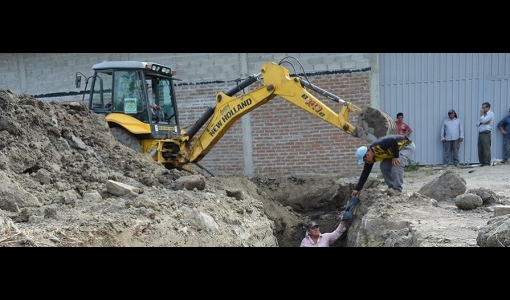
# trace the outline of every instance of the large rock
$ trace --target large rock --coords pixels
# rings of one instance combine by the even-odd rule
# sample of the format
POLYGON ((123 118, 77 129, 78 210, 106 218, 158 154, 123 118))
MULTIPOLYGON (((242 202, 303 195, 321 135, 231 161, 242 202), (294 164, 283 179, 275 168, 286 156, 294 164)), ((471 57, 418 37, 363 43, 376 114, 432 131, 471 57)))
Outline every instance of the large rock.
POLYGON ((475 194, 468 193, 457 196, 454 200, 454 202, 457 207, 463 210, 472 210, 477 208, 483 205, 483 202, 480 196, 479 196, 475 194))
POLYGON ((510 215, 507 214, 502 216, 492 218, 488 222, 486 226, 482 227, 479 231, 477 238, 477 245, 483 247, 510 247, 510 215))
POLYGON ((483 187, 480 187, 480 188, 468 190, 466 193, 470 193, 478 195, 482 200, 484 205, 485 204, 493 204, 501 199, 499 199, 499 198, 494 191, 487 189, 483 187))
POLYGON ((439 176, 426 184, 417 192, 421 194, 430 197, 439 201, 449 199, 453 199, 460 195, 465 193, 467 189, 465 180, 452 170, 447 170, 439 176))

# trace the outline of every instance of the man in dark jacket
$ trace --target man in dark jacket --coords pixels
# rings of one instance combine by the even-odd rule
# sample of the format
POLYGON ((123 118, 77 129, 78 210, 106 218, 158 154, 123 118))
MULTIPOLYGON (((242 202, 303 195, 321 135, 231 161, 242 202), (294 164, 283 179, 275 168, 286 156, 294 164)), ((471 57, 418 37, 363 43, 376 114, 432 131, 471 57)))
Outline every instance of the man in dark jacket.
POLYGON ((415 144, 408 137, 401 135, 387 135, 375 141, 370 146, 363 146, 359 148, 356 153, 358 160, 358 164, 364 164, 363 170, 361 174, 358 182, 354 190, 352 191, 351 196, 357 196, 363 187, 371 172, 375 162, 380 161, 380 169, 388 188, 397 192, 402 192, 403 188, 404 169, 415 150, 415 144))
POLYGON ((504 138, 503 141, 503 159, 502 163, 507 163, 510 158, 510 108, 509 110, 509 114, 498 122, 497 126, 500 130, 502 133, 504 138))

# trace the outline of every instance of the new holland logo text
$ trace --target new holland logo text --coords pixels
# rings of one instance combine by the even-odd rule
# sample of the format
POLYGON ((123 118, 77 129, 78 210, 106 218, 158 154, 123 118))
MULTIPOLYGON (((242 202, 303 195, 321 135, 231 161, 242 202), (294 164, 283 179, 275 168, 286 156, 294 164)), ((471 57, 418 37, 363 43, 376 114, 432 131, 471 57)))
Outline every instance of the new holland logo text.
POLYGON ((228 106, 221 112, 222 116, 220 120, 213 126, 211 130, 208 131, 212 138, 219 130, 223 125, 225 123, 239 112, 252 104, 252 100, 253 99, 249 98, 239 104, 235 107, 231 109, 228 106))

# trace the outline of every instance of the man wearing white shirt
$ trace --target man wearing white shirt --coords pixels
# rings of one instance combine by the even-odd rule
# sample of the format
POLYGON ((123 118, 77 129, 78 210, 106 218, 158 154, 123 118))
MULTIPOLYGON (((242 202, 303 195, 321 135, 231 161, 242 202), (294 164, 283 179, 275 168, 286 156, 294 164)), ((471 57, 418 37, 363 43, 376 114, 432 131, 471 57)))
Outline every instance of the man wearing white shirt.
POLYGON ((489 102, 483 102, 480 112, 480 117, 477 124, 478 130, 478 142, 477 142, 479 162, 481 167, 489 166, 491 162, 491 143, 492 123, 494 120, 494 113, 490 109, 491 106, 489 102))

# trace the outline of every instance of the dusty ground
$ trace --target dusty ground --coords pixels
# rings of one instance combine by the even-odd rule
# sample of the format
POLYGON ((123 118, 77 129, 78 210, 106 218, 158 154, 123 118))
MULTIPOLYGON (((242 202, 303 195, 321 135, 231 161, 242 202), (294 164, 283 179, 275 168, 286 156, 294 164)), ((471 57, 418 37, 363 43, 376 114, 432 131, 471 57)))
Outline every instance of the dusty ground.
MULTIPOLYGON (((334 230, 358 177, 338 178, 318 176, 274 178, 211 177, 166 169, 148 157, 125 147, 113 139, 102 116, 90 114, 83 103, 50 103, 39 101, 27 95, 16 95, 7 90, 0 90, 0 175, 2 183, 0 190, 0 247, 142 246, 263 247, 297 247, 304 234, 304 225, 311 219, 320 220, 322 232, 334 230)), ((333 246, 364 247, 380 246, 385 247, 457 247, 508 246, 508 215, 495 217, 496 207, 509 205, 510 164, 479 168, 439 168, 429 167, 406 173, 405 191, 400 195, 388 195, 376 171, 360 195, 361 201, 346 237, 333 246), (471 209, 459 209, 455 198, 462 190, 486 188, 493 193, 471 209), (445 192, 437 199, 424 195, 423 187, 431 183, 445 192), (439 177, 447 172, 450 178, 439 177)))

